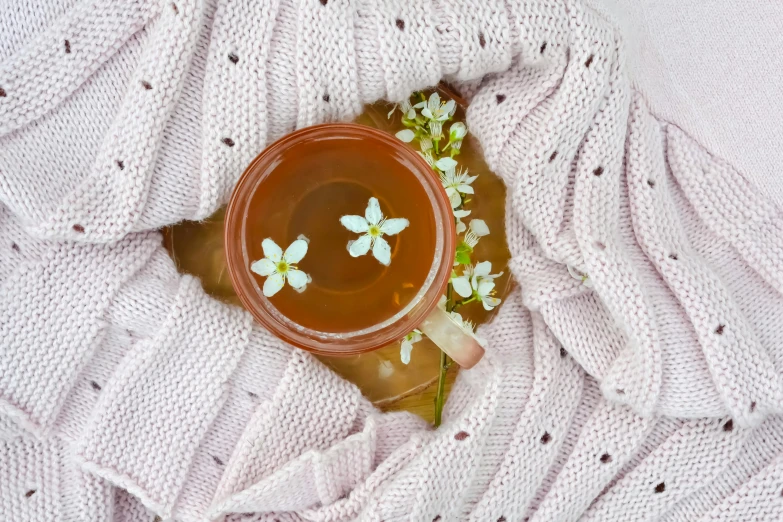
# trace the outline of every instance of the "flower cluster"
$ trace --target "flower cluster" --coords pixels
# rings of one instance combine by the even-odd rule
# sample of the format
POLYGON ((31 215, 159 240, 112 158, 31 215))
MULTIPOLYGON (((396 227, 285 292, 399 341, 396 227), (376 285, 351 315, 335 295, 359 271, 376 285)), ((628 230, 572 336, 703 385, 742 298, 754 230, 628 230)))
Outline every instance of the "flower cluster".
MULTIPOLYGON (((402 218, 386 218, 382 213, 378 199, 372 196, 365 211, 365 216, 355 215, 348 215, 340 217, 340 223, 350 231, 361 235, 356 239, 348 242, 347 247, 349 254, 353 257, 363 256, 369 252, 383 265, 388 266, 391 262, 391 247, 383 237, 395 235, 409 226, 409 220, 402 218)), ((264 239, 262 243, 264 258, 251 263, 250 270, 266 279, 262 291, 266 297, 272 297, 284 287, 286 282, 296 291, 301 293, 312 280, 310 276, 298 269, 297 263, 303 259, 307 253, 309 241, 305 236, 300 235, 284 252, 271 238, 264 239)))
MULTIPOLYGON (((463 141, 469 132, 463 122, 452 122, 448 129, 448 134, 444 136, 443 126, 452 121, 457 108, 453 100, 441 101, 439 94, 435 91, 428 99, 422 94, 414 94, 413 98, 421 100, 414 104, 408 100, 402 102, 389 113, 389 118, 398 108, 402 113, 402 123, 406 128, 396 133, 397 138, 406 143, 418 143, 419 153, 438 175, 449 199, 453 213, 458 237, 454 266, 447 293, 441 300, 441 306, 449 313, 452 320, 468 334, 473 335, 473 324, 463 319, 456 309, 471 302, 480 302, 487 311, 499 306, 501 300, 495 296, 496 292, 494 280, 502 274, 492 274, 491 262, 485 261, 473 265, 472 254, 480 239, 490 233, 488 226, 482 219, 472 219, 467 226, 462 220, 472 213, 466 207, 474 196, 473 183, 479 176, 471 176, 466 168, 460 166, 455 158, 460 152, 463 141)), ((424 334, 416 329, 401 340, 401 361, 408 365, 413 344, 421 340, 424 334)))

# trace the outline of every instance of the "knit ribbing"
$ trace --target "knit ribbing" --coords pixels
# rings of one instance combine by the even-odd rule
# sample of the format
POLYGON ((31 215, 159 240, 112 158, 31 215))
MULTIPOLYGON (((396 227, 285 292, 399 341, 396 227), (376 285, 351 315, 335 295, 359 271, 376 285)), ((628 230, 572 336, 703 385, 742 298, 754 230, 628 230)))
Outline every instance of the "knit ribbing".
POLYGON ((52 15, 50 30, 16 41, 19 48, 0 68, 0 111, 19 111, 20 81, 7 66, 40 56, 51 79, 23 66, 29 84, 39 78, 51 102, 33 103, 0 142, 0 263, 0 396, 7 419, 0 424, 2 469, 23 470, 46 487, 30 494, 22 482, 2 482, 0 503, 12 519, 25 518, 40 490, 46 520, 102 517, 113 509, 147 519, 150 513, 107 487, 124 487, 152 511, 188 522, 251 513, 282 520, 549 520, 740 519, 746 512, 761 520, 779 519, 781 374, 783 227, 778 209, 733 169, 671 124, 654 119, 626 77, 622 39, 611 25, 577 1, 527 0, 517 2, 272 0, 265 2, 189 2, 131 3, 52 15), (481 335, 489 339, 486 358, 457 380, 441 429, 433 431, 408 414, 384 415, 310 356, 287 347, 251 322, 248 314, 206 298, 195 280, 178 275, 154 233, 127 233, 208 214, 225 200, 242 169, 268 141, 305 124, 353 118, 364 103, 383 97, 395 101, 444 77, 469 83, 468 125, 481 141, 488 164, 507 182, 507 234, 517 288, 481 335), (108 46, 61 33, 74 19, 97 20, 113 20, 102 34, 108 46), (86 61, 77 73, 61 73, 56 57, 86 61), (32 447, 20 426, 56 448, 32 447), (46 477, 67 476, 68 489, 46 477))

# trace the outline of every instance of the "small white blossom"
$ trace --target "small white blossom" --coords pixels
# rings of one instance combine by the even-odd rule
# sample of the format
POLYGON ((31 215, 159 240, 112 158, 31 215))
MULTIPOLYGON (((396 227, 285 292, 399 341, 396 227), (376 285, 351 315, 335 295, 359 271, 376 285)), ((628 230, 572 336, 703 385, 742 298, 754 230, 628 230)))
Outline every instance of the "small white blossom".
POLYGON ((421 102, 415 105, 414 108, 421 108, 421 114, 428 119, 442 122, 448 119, 456 110, 456 104, 453 99, 441 104, 440 98, 437 92, 433 92, 427 102, 421 102))
POLYGON ((358 257, 366 254, 372 249, 373 256, 383 265, 388 266, 391 261, 391 249, 387 241, 383 239, 383 235, 396 235, 409 225, 409 220, 402 218, 385 219, 382 213, 378 200, 373 196, 368 203, 364 217, 357 215, 347 215, 340 218, 341 224, 350 231, 363 234, 356 240, 348 242, 347 248, 352 257, 358 257))
POLYGON ((306 239, 296 239, 284 252, 271 238, 267 238, 262 241, 262 246, 265 257, 251 264, 251 270, 260 275, 267 278, 263 287, 263 294, 269 298, 282 289, 286 281, 296 290, 300 292, 304 290, 307 284, 311 279, 306 273, 297 269, 296 264, 304 258, 308 249, 308 243, 306 239))
POLYGON ((581 281, 583 285, 589 288, 593 288, 593 283, 587 274, 582 273, 569 265, 567 268, 569 273, 573 278, 581 281))
POLYGON ((460 122, 456 122, 451 125, 449 133, 450 139, 451 141, 462 140, 467 134, 467 128, 464 123, 460 122))
POLYGON ((414 344, 422 340, 423 337, 421 332, 415 329, 404 337, 401 342, 401 347, 400 356, 402 364, 409 364, 411 357, 411 352, 414 344))
MULTIPOLYGON (((474 190, 471 184, 479 176, 469 176, 466 169, 456 170, 456 161, 452 160, 454 165, 445 170, 440 173, 441 182, 445 189, 450 201, 452 208, 458 208, 462 202, 462 198, 461 194, 473 194, 474 190)), ((452 159, 450 158, 444 158, 439 161, 445 159, 452 159)))
POLYGON ((402 141, 406 143, 411 142, 415 137, 415 132, 409 129, 405 129, 396 133, 395 136, 402 141))
POLYGON ((461 234, 465 231, 467 227, 461 220, 461 219, 470 215, 471 211, 469 210, 453 210, 453 214, 455 218, 456 232, 457 234, 461 234))
POLYGON ((450 127, 449 134, 449 144, 452 149, 460 150, 463 139, 467 134, 467 129, 463 122, 456 122, 450 127))
POLYGON ((471 285, 471 280, 474 269, 472 265, 465 265, 462 275, 458 275, 454 274, 451 279, 451 283, 454 291, 460 296, 467 299, 473 295, 473 289, 471 285))
POLYGON ((491 264, 488 260, 476 265, 475 268, 470 266, 465 267, 462 275, 452 278, 452 287, 457 294, 464 298, 474 297, 481 302, 486 310, 491 310, 500 304, 501 300, 495 297, 495 286, 494 279, 501 276, 502 272, 498 274, 491 274, 491 264))
POLYGON ((469 228, 464 237, 464 242, 472 248, 476 246, 480 238, 490 234, 490 232, 488 227, 484 221, 480 219, 474 219, 469 223, 469 228))

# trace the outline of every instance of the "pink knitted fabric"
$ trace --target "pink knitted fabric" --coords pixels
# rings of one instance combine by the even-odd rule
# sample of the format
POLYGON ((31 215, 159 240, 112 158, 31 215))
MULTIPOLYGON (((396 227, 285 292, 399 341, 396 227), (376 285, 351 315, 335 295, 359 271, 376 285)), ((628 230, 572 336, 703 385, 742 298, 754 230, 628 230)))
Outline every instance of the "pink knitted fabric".
POLYGON ((7 520, 200 520, 338 521, 780 520, 783 516, 783 346, 783 222, 780 209, 729 164, 704 149, 675 125, 654 119, 627 79, 621 35, 599 15, 575 1, 285 0, 263 2, 129 1, 98 3, 63 0, 0 10, 0 383, 0 518, 7 520), (248 314, 206 297, 195 279, 177 274, 153 228, 182 219, 207 216, 225 200, 241 170, 265 144, 297 127, 355 116, 366 101, 401 98, 444 77, 462 86, 471 99, 467 124, 480 141, 489 164, 506 182, 510 266, 519 286, 484 331, 488 356, 473 370, 462 372, 448 402, 445 425, 435 432, 409 414, 380 414, 357 391, 305 353, 287 347, 253 323, 248 314), (590 287, 569 275, 569 268, 588 275, 590 287))

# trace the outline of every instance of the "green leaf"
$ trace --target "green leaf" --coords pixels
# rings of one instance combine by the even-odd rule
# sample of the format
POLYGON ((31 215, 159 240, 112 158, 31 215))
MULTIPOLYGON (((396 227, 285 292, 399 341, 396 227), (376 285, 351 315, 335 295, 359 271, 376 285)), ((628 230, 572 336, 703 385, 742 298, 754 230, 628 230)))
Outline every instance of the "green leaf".
POLYGON ((471 262, 470 256, 468 252, 460 251, 459 250, 456 254, 455 259, 456 262, 463 265, 469 265, 471 262))

